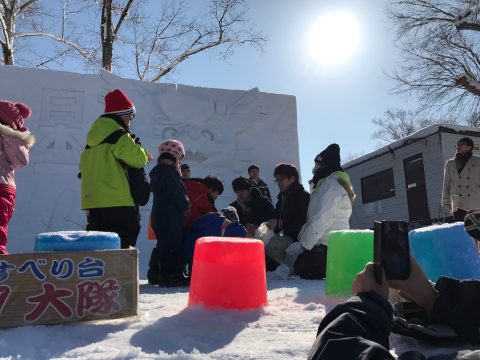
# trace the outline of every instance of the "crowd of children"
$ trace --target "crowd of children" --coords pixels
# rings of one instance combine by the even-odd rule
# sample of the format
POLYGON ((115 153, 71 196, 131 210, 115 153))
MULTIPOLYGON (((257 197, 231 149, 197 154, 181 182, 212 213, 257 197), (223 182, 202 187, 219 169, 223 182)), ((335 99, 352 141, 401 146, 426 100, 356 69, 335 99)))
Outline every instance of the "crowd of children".
MULTIPOLYGON (((147 276, 150 284, 168 287, 188 284, 196 239, 205 236, 219 236, 258 237, 265 241, 267 270, 287 269, 286 275, 294 272, 305 278, 316 279, 325 277, 325 261, 327 249, 326 236, 331 230, 348 228, 348 220, 354 195, 348 176, 340 166, 340 150, 338 144, 332 144, 315 158, 311 195, 300 185, 298 169, 292 164, 278 164, 272 173, 280 191, 274 207, 269 187, 260 177, 260 168, 256 164, 248 167, 248 177, 239 177, 233 180, 232 187, 237 199, 227 208, 217 211, 215 201, 224 191, 223 183, 218 177, 192 178, 190 166, 182 162, 186 151, 180 140, 168 139, 159 144, 157 163, 149 174, 149 185, 153 200, 150 222, 157 243, 151 254, 147 276), (260 235, 259 228, 267 231, 260 235)), ((120 236, 122 249, 136 245, 140 227, 139 203, 133 190, 138 188, 131 170, 141 169, 154 158, 141 144, 140 139, 129 130, 137 112, 133 103, 119 88, 105 95, 105 111, 92 125, 87 135, 86 145, 80 157, 81 205, 87 216, 87 230, 116 232, 120 236)), ((23 123, 30 115, 30 109, 24 104, 0 101, 0 204, 1 208, 0 227, 0 254, 6 254, 8 223, 12 215, 15 199, 14 168, 28 164, 28 150, 35 140, 23 123)))
MULTIPOLYGON (((184 144, 178 140, 168 139, 159 144, 157 163, 150 172, 147 189, 154 195, 150 221, 157 242, 151 254, 147 276, 149 284, 167 287, 188 285, 196 240, 203 236, 257 237, 265 242, 266 269, 284 277, 294 274, 306 279, 321 279, 325 277, 328 246, 328 235, 332 230, 347 230, 355 196, 349 177, 340 165, 340 145, 331 144, 314 158, 313 177, 310 181, 310 192, 306 191, 300 181, 298 170, 293 164, 279 163, 272 172, 279 191, 274 207, 269 187, 260 177, 260 166, 252 165, 247 168, 249 177, 238 177, 232 181, 232 189, 237 199, 224 209, 216 210, 215 201, 225 190, 220 178, 211 175, 204 178, 191 177, 190 166, 181 162, 185 156, 184 144)), ((410 277, 404 281, 387 281, 383 275, 382 285, 378 285, 373 276, 373 265, 369 264, 355 278, 352 289, 356 295, 330 312, 320 324, 317 338, 309 354, 309 359, 351 358, 356 359, 392 358, 389 352, 388 336, 392 325, 392 310, 388 303, 388 286, 401 290, 421 308, 429 322, 450 325, 461 339, 479 345, 479 311, 472 301, 479 292, 479 280, 463 281, 441 278, 434 288, 412 256, 410 277)), ((110 231, 119 234, 122 248, 135 246, 140 228, 139 205, 132 187, 136 186, 131 175, 130 169, 141 169, 146 180, 143 167, 154 158, 141 144, 139 138, 130 132, 130 126, 135 116, 135 106, 121 90, 117 89, 105 95, 105 111, 94 123, 87 134, 87 143, 79 164, 82 183, 82 208, 87 212, 87 230, 110 231)), ((29 149, 34 143, 34 137, 23 124, 32 114, 27 105, 0 100, 0 254, 7 254, 8 224, 12 216, 16 194, 14 169, 28 165, 29 149)), ((480 211, 476 209, 466 212, 465 227, 470 235, 479 238, 480 211)), ((422 354, 412 352, 401 355, 402 359, 423 359, 422 354)))
POLYGON ((238 236, 259 237, 265 241, 267 270, 286 276, 294 273, 306 279, 321 279, 325 277, 326 268, 327 236, 330 231, 348 229, 354 194, 349 178, 340 165, 340 147, 336 144, 330 145, 315 158, 311 196, 300 183, 298 169, 292 164, 280 163, 275 168, 273 174, 279 189, 276 206, 272 204, 268 187, 259 177, 260 168, 254 164, 247 169, 251 178, 239 177, 232 181, 232 188, 237 198, 229 207, 218 212, 214 205, 215 199, 225 191, 221 180, 211 175, 203 179, 190 177, 190 166, 181 163, 185 153, 183 144, 177 140, 166 140, 160 146, 158 163, 150 173, 151 187, 154 198, 152 212, 152 226, 157 238, 157 246, 152 252, 148 274, 148 283, 168 287, 188 284, 196 239, 205 236, 238 236), (261 225, 269 230, 269 238, 263 238, 257 233, 261 225))

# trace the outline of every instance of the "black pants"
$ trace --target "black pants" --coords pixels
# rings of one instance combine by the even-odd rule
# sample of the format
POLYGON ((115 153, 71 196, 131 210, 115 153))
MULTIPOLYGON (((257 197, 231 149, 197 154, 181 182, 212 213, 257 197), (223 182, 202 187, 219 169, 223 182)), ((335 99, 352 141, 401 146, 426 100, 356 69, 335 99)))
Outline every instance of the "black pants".
POLYGON ((295 262, 294 266, 295 274, 299 275, 302 279, 321 279, 325 278, 326 274, 327 246, 323 245, 318 245, 311 249, 312 250, 307 250, 300 254, 295 262))
POLYGON ((121 248, 125 249, 131 246, 135 246, 140 230, 140 221, 138 209, 134 207, 126 206, 120 207, 96 208, 87 210, 87 223, 86 230, 91 231, 104 231, 117 233, 121 240, 121 248))
POLYGON ((459 208, 457 211, 453 212, 454 222, 463 222, 466 215, 467 211, 464 210, 459 208))

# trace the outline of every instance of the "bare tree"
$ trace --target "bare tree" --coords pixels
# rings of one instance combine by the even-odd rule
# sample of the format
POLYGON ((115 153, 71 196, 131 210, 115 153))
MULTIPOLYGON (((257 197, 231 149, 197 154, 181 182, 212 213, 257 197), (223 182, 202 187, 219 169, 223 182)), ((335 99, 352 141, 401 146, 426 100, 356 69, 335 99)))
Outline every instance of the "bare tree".
POLYGON ((102 5, 101 20, 100 26, 101 30, 102 65, 103 69, 110 71, 112 70, 113 50, 113 46, 118 37, 120 29, 129 12, 129 10, 134 0, 127 0, 125 4, 120 6, 118 5, 114 6, 113 0, 101 0, 102 5), (118 19, 115 25, 113 23, 113 14, 118 13, 118 19))
POLYGON ((222 48, 221 54, 225 58, 232 54, 237 46, 248 45, 261 51, 267 40, 265 36, 248 27, 248 5, 246 0, 211 0, 207 17, 201 18, 187 19, 185 15, 185 5, 183 1, 164 3, 160 17, 151 27, 145 28, 142 19, 134 23, 134 35, 136 70, 139 79, 151 81, 156 81, 169 73, 179 64, 194 55, 215 48, 222 48))
POLYGON ((403 109, 393 108, 385 111, 382 117, 375 118, 371 121, 377 128, 371 137, 381 140, 386 143, 398 140, 412 134, 417 131, 423 128, 436 123, 455 123, 456 121, 449 119, 442 121, 423 118, 419 111, 408 111, 403 109))
POLYGON ((2 64, 9 65, 14 65, 16 62, 15 54, 18 50, 27 52, 28 56, 20 57, 20 63, 35 67, 43 66, 52 61, 56 62, 73 52, 79 54, 82 58, 94 61, 91 51, 80 46, 73 35, 76 33, 77 28, 74 24, 67 35, 66 29, 68 21, 67 17, 73 15, 76 11, 67 11, 67 0, 58 0, 57 5, 63 3, 63 8, 60 14, 53 14, 51 8, 45 8, 45 3, 38 0, 0 0, 0 24, 2 32, 2 38, 0 38, 0 43, 2 46, 2 64), (30 40, 38 37, 49 38, 54 41, 48 52, 43 48, 39 51, 30 40), (33 58, 37 58, 38 62, 34 62, 33 58), (57 33, 53 30, 57 28, 57 33), (19 41, 23 40, 23 44, 19 41))
POLYGON ((0 39, 0 43, 2 47, 2 64, 9 65, 14 65, 15 62, 14 57, 15 43, 16 39, 24 35, 18 31, 17 24, 20 19, 30 19, 38 15, 40 11, 38 4, 38 0, 26 0, 28 1, 13 0, 9 1, 5 0, 0 0, 0 24, 2 31, 2 38, 0 39))
POLYGON ((85 62, 93 70, 100 68, 110 71, 119 69, 122 65, 135 69, 139 80, 157 81, 193 55, 215 48, 221 48, 221 53, 225 58, 232 54, 237 47, 248 44, 261 51, 266 41, 266 37, 252 29, 247 14, 249 9, 247 0, 210 0, 208 12, 205 16, 187 17, 185 0, 168 0, 152 3, 156 7, 161 4, 159 17, 154 18, 146 0, 91 0, 87 2, 83 0, 58 0, 56 11, 50 11, 40 8, 40 0, 0 0, 0 20, 5 40, 1 42, 3 49, 4 63, 14 65, 14 40, 24 38, 45 37, 52 40, 51 48, 47 55, 32 46, 27 46, 28 58, 36 57, 39 61, 35 64, 30 61, 30 66, 43 66, 51 62, 60 63, 66 56, 75 57, 85 62), (28 31, 18 32, 15 26, 22 20, 30 19, 28 31), (98 18, 98 23, 92 22, 79 23, 80 18, 98 18), (63 9, 59 9, 59 4, 63 4, 63 9), (46 25, 48 18, 50 23, 46 25))
POLYGON ((480 27, 479 13, 480 7, 478 0, 395 0, 387 10, 388 17, 397 31, 397 43, 400 49, 403 60, 398 71, 391 75, 398 83, 397 91, 402 92, 414 92, 419 95, 424 110, 429 109, 441 117, 445 114, 454 115, 467 122, 471 115, 480 111, 480 55, 479 51, 480 27))

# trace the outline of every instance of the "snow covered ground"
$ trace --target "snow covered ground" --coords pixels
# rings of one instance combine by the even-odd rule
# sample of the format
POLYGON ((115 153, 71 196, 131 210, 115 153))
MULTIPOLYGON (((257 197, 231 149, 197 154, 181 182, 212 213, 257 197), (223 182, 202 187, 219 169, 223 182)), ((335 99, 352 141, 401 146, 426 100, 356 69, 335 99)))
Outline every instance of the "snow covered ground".
MULTIPOLYGON (((0 359, 218 359, 305 359, 314 340, 318 325, 327 311, 344 299, 338 298, 329 298, 324 295, 324 281, 312 281, 296 279, 268 281, 268 293, 269 305, 261 310, 243 311, 210 310, 199 307, 187 309, 188 288, 176 288, 164 289, 150 286, 141 280, 138 317, 94 322, 81 322, 52 326, 31 326, 0 330, 0 359)), ((452 352, 456 350, 430 346, 404 337, 391 335, 392 354, 400 354, 409 349, 419 349, 428 354, 452 352)))

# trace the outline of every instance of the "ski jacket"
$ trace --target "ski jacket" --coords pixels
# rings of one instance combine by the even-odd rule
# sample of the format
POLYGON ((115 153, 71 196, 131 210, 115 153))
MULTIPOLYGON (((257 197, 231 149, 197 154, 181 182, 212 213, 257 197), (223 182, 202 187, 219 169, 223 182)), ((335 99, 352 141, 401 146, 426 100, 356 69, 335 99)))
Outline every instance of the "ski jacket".
POLYGON ((393 313, 391 305, 377 293, 372 291, 361 293, 352 297, 342 304, 338 305, 325 316, 319 326, 316 339, 309 353, 308 360, 353 359, 395 359, 389 352, 389 336, 393 313))
POLYGON ((247 232, 244 226, 237 222, 232 222, 228 220, 218 212, 212 212, 202 216, 193 221, 190 228, 186 229, 184 243, 184 257, 186 262, 191 266, 193 261, 194 250, 197 239, 208 236, 223 237, 245 237, 247 232))
POLYGON ((28 164, 29 158, 29 148, 34 144, 35 138, 31 133, 27 131, 23 132, 13 129, 8 126, 0 124, 0 144, 1 148, 0 155, 0 184, 4 184, 9 186, 15 190, 16 186, 14 179, 14 169, 24 167, 28 164))
POLYGON ((296 241, 301 228, 305 223, 307 218, 307 214, 310 198, 310 194, 304 190, 303 185, 294 183, 284 192, 279 192, 278 199, 276 206, 277 225, 275 229, 275 233, 283 232, 286 235, 292 238, 296 241))
POLYGON ((208 187, 201 183, 197 181, 186 181, 184 184, 186 189, 187 195, 190 202, 190 206, 188 215, 185 221, 185 226, 190 227, 193 221, 206 214, 211 212, 215 212, 216 210, 213 203, 210 199, 208 187))
POLYGON ((304 249, 311 250, 314 246, 322 244, 328 246, 327 238, 329 233, 334 230, 345 230, 350 228, 349 221, 352 211, 352 204, 354 197, 349 178, 345 172, 338 171, 319 181, 316 187, 311 194, 306 221, 299 233, 298 238, 304 249))
MULTIPOLYGON (((184 214, 189 206, 189 202, 184 184, 181 179, 180 175, 174 166, 165 164, 157 164, 150 172, 150 179, 151 190, 153 194, 153 203, 151 217, 152 228, 157 233, 161 233, 168 239, 169 228, 172 232, 181 231, 183 226, 184 214)), ((171 241, 178 241, 177 236, 172 234, 171 241)))
POLYGON ((121 165, 119 159, 132 168, 141 168, 147 164, 148 159, 146 150, 136 143, 129 133, 121 136, 115 144, 101 142, 116 130, 122 129, 121 125, 113 119, 108 117, 100 117, 94 123, 88 133, 86 141, 88 146, 81 154, 79 167, 81 174, 82 189, 81 194, 81 203, 82 209, 115 207, 122 206, 135 206, 131 194, 126 171, 121 165))
MULTIPOLYGON (((389 352, 389 338, 392 321, 393 310, 389 302, 376 293, 371 291, 357 294, 342 304, 338 305, 327 314, 321 322, 318 329, 317 336, 308 356, 308 360, 339 359, 394 359, 389 352)), ((480 308, 476 300, 480 295, 480 280, 457 280, 442 276, 437 282, 435 286, 439 294, 434 306, 431 317, 431 323, 450 326, 464 340, 470 341, 474 345, 480 345, 480 308)), ((401 356, 402 360, 427 358, 415 350, 401 356)), ((456 352, 450 355, 432 356, 428 359, 457 359, 456 352)), ((471 352, 471 358, 467 352, 459 359, 475 358, 471 352)))
POLYGON ((248 212, 245 220, 246 224, 252 224, 258 227, 262 223, 272 219, 276 218, 275 214, 275 210, 271 202, 265 197, 261 193, 257 188, 252 187, 250 191, 250 201, 246 204, 248 207, 248 212))

